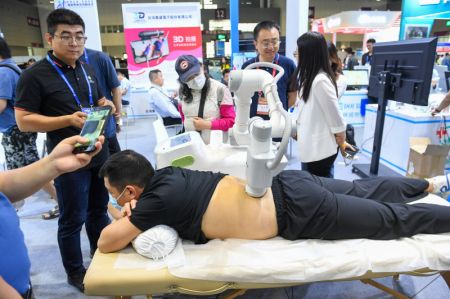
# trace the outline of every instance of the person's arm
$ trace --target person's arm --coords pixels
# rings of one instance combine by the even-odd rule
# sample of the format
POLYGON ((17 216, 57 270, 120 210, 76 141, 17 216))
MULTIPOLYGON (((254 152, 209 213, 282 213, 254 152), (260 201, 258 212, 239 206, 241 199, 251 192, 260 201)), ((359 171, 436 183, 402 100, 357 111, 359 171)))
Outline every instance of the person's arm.
POLYGON ((86 113, 79 111, 72 113, 74 114, 53 117, 49 116, 45 116, 40 114, 26 111, 19 108, 15 107, 15 116, 17 124, 19 128, 22 132, 47 132, 71 126, 79 128, 83 127, 85 120, 87 116, 86 113))
POLYGON ((438 106, 438 107, 433 109, 431 113, 433 116, 438 113, 439 113, 444 109, 450 105, 450 90, 445 96, 444 98, 438 106))
POLYGON ((115 118, 120 118, 122 105, 121 104, 121 97, 120 82, 118 79, 116 71, 112 62, 108 55, 101 53, 102 60, 104 65, 106 80, 108 87, 112 94, 112 101, 114 104, 116 110, 114 114, 115 118))
POLYGON ((36 192, 44 185, 56 177, 64 173, 74 171, 87 165, 93 156, 99 152, 104 139, 102 136, 96 144, 96 151, 89 154, 83 153, 77 154, 73 154, 74 147, 76 143, 83 143, 88 142, 88 139, 80 136, 73 136, 62 141, 55 147, 51 153, 40 160, 25 167, 6 171, 0 173, 0 192, 4 193, 9 199, 12 202, 24 199, 36 192))
POLYGON ((130 222, 129 217, 124 217, 110 224, 102 230, 101 234, 98 241, 98 249, 103 253, 108 253, 112 252, 117 251, 126 247, 135 237, 139 235, 142 231, 140 230, 130 222))
POLYGON ((121 219, 123 216, 120 210, 115 207, 114 206, 111 202, 108 202, 108 211, 111 216, 116 220, 121 219))
POLYGON ((180 114, 175 105, 171 102, 169 97, 162 92, 163 91, 156 90, 156 88, 152 88, 151 90, 150 99, 150 105, 153 105, 156 111, 159 112, 163 113, 168 116, 174 118, 181 118, 180 114))
POLYGON ((289 63, 287 69, 288 74, 287 79, 288 80, 287 85, 287 89, 288 93, 287 95, 288 105, 288 109, 294 106, 297 100, 298 90, 292 90, 291 81, 292 80, 295 73, 296 67, 296 66, 295 62, 291 59, 289 59, 289 63))
MULTIPOLYGON (((121 88, 121 95, 126 95, 128 91, 129 87, 129 85, 127 84, 125 84, 124 88, 121 88)), ((122 79, 125 80, 127 79, 122 79)))
POLYGON ((294 106, 296 102, 297 98, 297 91, 291 91, 289 92, 288 93, 288 109, 294 106))
POLYGON ((4 280, 2 276, 0 276, 0 299, 22 299, 22 296, 9 284, 4 280))
POLYGON ((1 98, 0 99, 0 114, 4 112, 3 111, 6 109, 7 105, 7 101, 9 100, 1 98))
POLYGON ((211 121, 211 130, 217 130, 228 131, 234 124, 236 115, 230 90, 224 86, 223 89, 223 98, 221 99, 221 103, 219 108, 220 110, 220 119, 215 119, 211 121))
POLYGON ((346 127, 345 122, 342 116, 338 106, 338 102, 335 88, 330 79, 326 78, 320 78, 317 83, 313 84, 311 91, 317 93, 317 97, 318 103, 322 110, 326 121, 331 131, 335 136, 337 144, 341 147, 345 147, 345 133, 346 127))
POLYGON ((113 102, 116 109, 115 116, 116 118, 120 118, 121 116, 122 105, 121 102, 121 95, 122 95, 120 87, 114 87, 116 88, 112 88, 112 90, 113 102))

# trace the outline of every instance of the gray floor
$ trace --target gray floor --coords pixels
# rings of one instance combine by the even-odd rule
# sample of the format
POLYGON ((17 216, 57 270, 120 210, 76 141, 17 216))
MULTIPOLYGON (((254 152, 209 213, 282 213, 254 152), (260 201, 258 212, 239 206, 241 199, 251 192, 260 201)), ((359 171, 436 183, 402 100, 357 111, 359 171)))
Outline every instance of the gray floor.
MULTIPOLYGON (((36 298, 108 298, 106 297, 87 297, 66 283, 66 278, 61 262, 56 238, 57 220, 41 220, 41 214, 53 207, 54 203, 41 191, 26 200, 25 204, 19 212, 21 220, 21 226, 24 232, 32 263, 31 276, 36 298)), ((366 285, 359 281, 344 282, 316 283, 290 288, 251 290, 239 298, 391 298, 387 294, 373 287, 366 285)), ((438 275, 427 277, 415 277, 402 275, 397 283, 390 278, 377 279, 377 281, 398 290, 411 297, 418 298, 450 298, 450 292, 442 278, 438 275)), ((133 122, 129 122, 127 127, 119 134, 119 140, 123 149, 128 148, 138 151, 147 157, 154 163, 153 150, 155 144, 152 131, 151 119, 139 119, 133 122)), ((351 172, 351 166, 345 166, 341 159, 335 163, 335 177, 348 180, 356 177, 351 172)), ((88 240, 84 232, 81 237, 83 253, 86 267, 90 264, 88 240)), ((289 168, 294 169, 301 167, 295 155, 295 143, 292 148, 292 155, 290 159, 289 168)), ((357 143, 361 144, 362 129, 356 129, 357 143)), ((174 295, 163 298, 196 298, 191 296, 174 295)), ((367 158, 359 156, 359 161, 367 163, 367 158)), ((135 298, 145 298, 142 296, 136 296, 135 298)))

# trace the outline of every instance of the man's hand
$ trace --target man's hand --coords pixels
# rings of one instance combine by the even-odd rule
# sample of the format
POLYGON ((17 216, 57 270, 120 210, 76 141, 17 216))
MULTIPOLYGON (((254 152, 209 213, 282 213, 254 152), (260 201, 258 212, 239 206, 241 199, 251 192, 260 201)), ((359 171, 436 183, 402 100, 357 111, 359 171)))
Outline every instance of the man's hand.
POLYGON ((68 116, 69 118, 70 116, 69 121, 71 126, 79 128, 82 128, 84 124, 87 117, 87 114, 83 112, 79 111, 76 112, 68 116))
POLYGON ((61 174, 64 173, 74 171, 85 166, 90 162, 92 157, 96 155, 101 149, 104 141, 104 137, 100 135, 99 140, 95 143, 96 149, 93 153, 86 153, 72 154, 76 143, 85 143, 89 141, 88 139, 77 135, 63 140, 59 143, 47 157, 54 166, 57 172, 61 174))
POLYGON ((111 114, 114 114, 116 112, 116 108, 113 102, 109 100, 104 97, 99 100, 98 101, 98 105, 101 106, 110 106, 111 108, 111 114))
POLYGON ((211 121, 204 120, 203 118, 198 117, 194 117, 193 119, 193 123, 195 128, 197 131, 201 131, 205 129, 211 129, 211 121))
POLYGON ((125 203, 121 210, 122 216, 123 217, 127 217, 131 216, 132 211, 136 206, 137 200, 134 200, 134 199, 129 202, 125 203))

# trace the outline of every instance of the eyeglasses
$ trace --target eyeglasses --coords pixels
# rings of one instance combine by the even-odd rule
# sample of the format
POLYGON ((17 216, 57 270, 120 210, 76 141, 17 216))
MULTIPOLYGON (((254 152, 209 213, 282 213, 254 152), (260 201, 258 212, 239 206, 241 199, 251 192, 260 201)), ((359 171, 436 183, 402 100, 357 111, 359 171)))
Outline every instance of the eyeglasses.
POLYGON ((265 49, 269 48, 270 46, 274 47, 274 48, 279 46, 281 42, 281 41, 277 39, 273 39, 269 41, 267 40, 265 40, 261 42, 262 47, 265 49))
POLYGON ((53 36, 59 37, 62 42, 63 43, 67 45, 68 45, 74 42, 74 41, 79 45, 84 45, 87 39, 87 37, 83 35, 78 35, 74 36, 68 35, 60 35, 54 34, 53 36))

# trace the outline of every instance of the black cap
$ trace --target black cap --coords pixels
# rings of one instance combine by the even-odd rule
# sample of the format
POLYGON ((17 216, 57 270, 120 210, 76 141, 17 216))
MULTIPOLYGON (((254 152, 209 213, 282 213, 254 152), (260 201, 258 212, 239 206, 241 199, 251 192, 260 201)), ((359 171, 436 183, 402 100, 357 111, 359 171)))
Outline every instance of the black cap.
POLYGON ((183 83, 186 83, 188 78, 192 76, 201 72, 201 66, 199 60, 195 57, 191 55, 181 55, 183 56, 179 56, 175 64, 175 69, 179 76, 179 80, 183 83))

